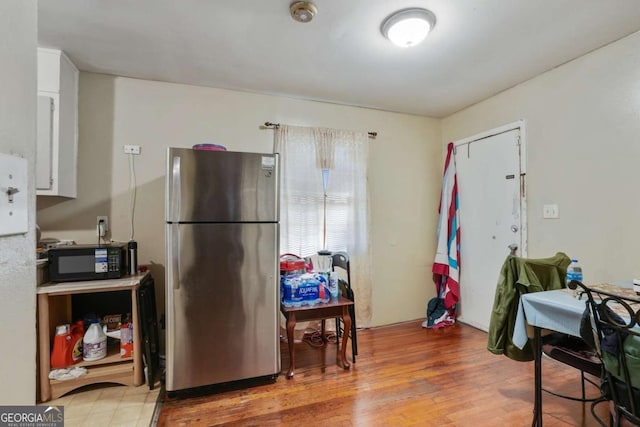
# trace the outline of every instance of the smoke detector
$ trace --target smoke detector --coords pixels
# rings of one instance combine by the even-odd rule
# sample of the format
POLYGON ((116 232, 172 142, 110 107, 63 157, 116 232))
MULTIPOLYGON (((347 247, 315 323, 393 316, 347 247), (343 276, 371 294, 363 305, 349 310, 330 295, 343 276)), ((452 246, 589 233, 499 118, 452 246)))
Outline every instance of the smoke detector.
POLYGON ((293 19, 299 22, 305 23, 310 22, 317 13, 317 9, 315 5, 311 2, 301 1, 297 1, 290 4, 290 12, 293 19))

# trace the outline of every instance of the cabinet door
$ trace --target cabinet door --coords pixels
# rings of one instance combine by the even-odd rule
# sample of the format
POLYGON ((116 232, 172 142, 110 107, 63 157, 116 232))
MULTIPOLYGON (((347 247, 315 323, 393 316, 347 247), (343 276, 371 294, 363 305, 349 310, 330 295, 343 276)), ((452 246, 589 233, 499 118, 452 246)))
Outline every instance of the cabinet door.
POLYGON ((53 119, 53 98, 46 96, 38 96, 37 107, 37 138, 36 161, 36 188, 39 190, 50 190, 52 186, 52 154, 53 134, 52 129, 53 119))

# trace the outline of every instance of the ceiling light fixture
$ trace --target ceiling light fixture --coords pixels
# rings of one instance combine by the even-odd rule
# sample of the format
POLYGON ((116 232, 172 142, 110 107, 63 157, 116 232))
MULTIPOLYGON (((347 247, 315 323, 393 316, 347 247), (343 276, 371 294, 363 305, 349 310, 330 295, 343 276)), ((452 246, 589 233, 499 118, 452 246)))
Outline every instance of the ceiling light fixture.
POLYGON ((423 41, 431 29, 435 26, 436 18, 432 11, 421 8, 410 8, 397 11, 386 18, 383 22, 381 27, 381 31, 383 35, 396 45, 402 47, 410 47, 418 44, 423 41))
POLYGON ((299 22, 305 23, 310 22, 317 13, 317 9, 315 5, 311 2, 301 1, 297 1, 290 4, 290 12, 293 19, 299 22))

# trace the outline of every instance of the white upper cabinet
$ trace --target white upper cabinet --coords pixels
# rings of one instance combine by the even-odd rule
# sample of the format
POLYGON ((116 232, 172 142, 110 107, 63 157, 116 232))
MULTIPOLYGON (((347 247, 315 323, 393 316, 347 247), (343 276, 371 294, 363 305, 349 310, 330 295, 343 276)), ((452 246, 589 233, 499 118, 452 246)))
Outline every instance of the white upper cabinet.
POLYGON ((78 129, 77 108, 79 71, 61 50, 38 48, 38 57, 37 83, 38 89, 37 120, 36 181, 37 195, 47 195, 71 197, 77 197, 77 149, 78 129))

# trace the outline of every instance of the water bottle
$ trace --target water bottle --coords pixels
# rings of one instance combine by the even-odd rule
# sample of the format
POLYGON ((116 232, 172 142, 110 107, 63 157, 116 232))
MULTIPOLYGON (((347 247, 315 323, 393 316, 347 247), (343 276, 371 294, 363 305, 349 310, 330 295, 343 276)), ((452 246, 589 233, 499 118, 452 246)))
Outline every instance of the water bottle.
POLYGON ((286 307, 299 306, 301 305, 302 300, 299 294, 300 276, 305 273, 305 261, 301 259, 296 255, 290 254, 281 255, 280 266, 280 292, 281 300, 286 307))
POLYGON ((315 278, 313 274, 307 273, 300 276, 301 283, 299 289, 299 294, 302 300, 302 305, 306 305, 313 306, 319 302, 319 281, 315 278))
POLYGON ((583 280, 582 268, 578 263, 578 259, 572 259, 570 264, 567 269, 566 280, 567 284, 573 280, 576 280, 582 282, 583 280))
POLYGON ((302 305, 303 299, 302 295, 300 293, 301 280, 299 275, 295 275, 291 276, 285 276, 283 280, 283 291, 282 298, 283 304, 287 307, 299 307, 302 305))

